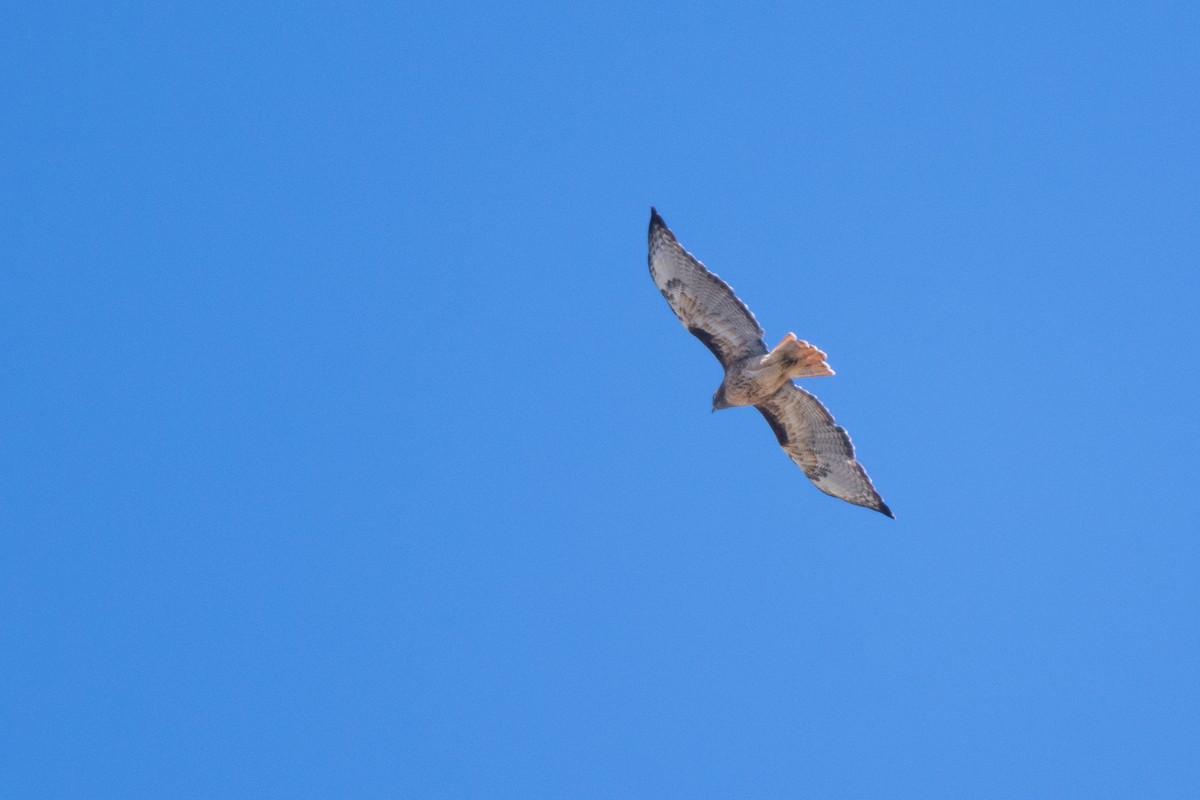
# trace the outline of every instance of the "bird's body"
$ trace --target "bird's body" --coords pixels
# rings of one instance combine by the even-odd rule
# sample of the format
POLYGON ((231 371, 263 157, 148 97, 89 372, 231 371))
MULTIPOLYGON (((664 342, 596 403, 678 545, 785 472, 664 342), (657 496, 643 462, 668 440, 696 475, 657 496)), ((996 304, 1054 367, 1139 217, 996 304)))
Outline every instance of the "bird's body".
POLYGON ((797 340, 794 334, 789 333, 775 349, 763 355, 752 355, 733 362, 726 367, 725 376, 714 397, 713 410, 738 406, 756 406, 772 397, 793 378, 833 375, 833 370, 824 362, 825 354, 806 342, 797 340))
POLYGON ((854 459, 854 449, 844 429, 834 423, 833 418, 817 398, 795 385, 792 379, 834 375, 821 350, 790 333, 770 352, 762 339, 764 332, 750 311, 729 286, 683 248, 655 210, 651 209, 648 263, 653 280, 683 325, 712 351, 724 367, 725 375, 713 398, 713 410, 739 406, 755 406, 770 425, 784 451, 824 493, 894 516, 875 490, 863 467, 854 459))

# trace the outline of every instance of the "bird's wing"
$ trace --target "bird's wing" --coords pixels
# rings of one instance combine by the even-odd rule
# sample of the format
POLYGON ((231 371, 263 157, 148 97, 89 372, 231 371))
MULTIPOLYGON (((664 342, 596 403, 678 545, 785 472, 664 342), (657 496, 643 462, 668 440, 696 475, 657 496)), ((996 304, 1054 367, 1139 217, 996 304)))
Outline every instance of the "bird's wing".
POLYGON ((750 311, 728 285, 682 247, 656 211, 652 207, 649 229, 649 269, 655 283, 682 324, 714 353, 724 367, 748 356, 765 354, 767 350, 762 339, 764 332, 750 311))
POLYGON ((836 424, 830 413, 816 397, 788 381, 770 398, 756 407, 769 423, 785 453, 799 466, 816 487, 827 494, 857 505, 867 507, 894 518, 893 514, 875 489, 864 468, 854 459, 854 448, 845 429, 836 424))

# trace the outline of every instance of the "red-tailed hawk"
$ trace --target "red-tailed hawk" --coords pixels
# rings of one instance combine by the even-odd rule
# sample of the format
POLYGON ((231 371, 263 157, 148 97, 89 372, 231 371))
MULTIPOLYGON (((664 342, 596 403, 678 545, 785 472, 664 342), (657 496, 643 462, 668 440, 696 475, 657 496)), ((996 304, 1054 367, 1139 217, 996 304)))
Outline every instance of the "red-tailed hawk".
POLYGON ((682 324, 711 350, 723 366, 726 375, 713 398, 713 410, 739 406, 754 406, 766 419, 784 451, 822 492, 895 518, 874 487, 863 467, 855 459, 851 440, 817 398, 794 384, 792 378, 834 375, 821 350, 790 333, 769 353, 762 338, 764 333, 751 312, 728 285, 682 247, 653 207, 649 228, 649 269, 653 280, 682 324))

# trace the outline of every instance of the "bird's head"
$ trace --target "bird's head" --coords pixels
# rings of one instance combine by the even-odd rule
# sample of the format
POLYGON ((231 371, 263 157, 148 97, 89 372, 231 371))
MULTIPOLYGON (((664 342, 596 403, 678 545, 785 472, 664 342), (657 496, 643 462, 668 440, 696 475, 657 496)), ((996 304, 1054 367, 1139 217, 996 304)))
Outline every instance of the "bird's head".
POLYGON ((715 393, 712 400, 712 412, 731 407, 729 403, 726 401, 724 384, 715 393))

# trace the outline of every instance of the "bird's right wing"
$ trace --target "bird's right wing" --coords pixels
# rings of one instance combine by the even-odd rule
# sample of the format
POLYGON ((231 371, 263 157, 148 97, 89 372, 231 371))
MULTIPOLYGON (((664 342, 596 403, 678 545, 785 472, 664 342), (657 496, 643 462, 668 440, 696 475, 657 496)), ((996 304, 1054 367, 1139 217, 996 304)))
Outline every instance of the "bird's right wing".
POLYGON ((674 312, 686 328, 706 345, 726 368, 745 357, 765 354, 767 350, 762 339, 764 332, 750 311, 728 285, 683 248, 653 207, 648 236, 649 248, 649 269, 653 279, 674 312))
POLYGON ((894 518, 893 514, 876 490, 862 465, 856 461, 854 448, 845 429, 836 424, 830 413, 816 397, 788 381, 770 398, 756 407, 769 423, 784 451, 822 492, 854 504, 869 508, 894 518))

